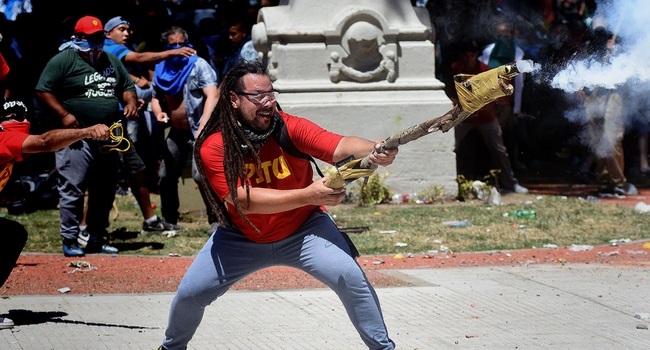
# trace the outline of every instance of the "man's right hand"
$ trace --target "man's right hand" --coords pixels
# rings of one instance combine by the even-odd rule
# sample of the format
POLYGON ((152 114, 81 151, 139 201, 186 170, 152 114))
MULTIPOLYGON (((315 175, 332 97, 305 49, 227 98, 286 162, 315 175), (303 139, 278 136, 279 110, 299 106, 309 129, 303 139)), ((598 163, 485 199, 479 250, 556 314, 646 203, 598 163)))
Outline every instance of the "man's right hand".
POLYGON ((306 188, 309 194, 309 202, 314 205, 335 206, 341 203, 345 198, 346 192, 345 187, 337 189, 332 189, 328 187, 323 183, 330 177, 326 177, 315 180, 311 185, 306 188))
POLYGON ((173 50, 175 55, 177 56, 181 56, 188 57, 192 56, 196 54, 196 50, 190 47, 185 46, 177 49, 175 49, 173 50))
POLYGON ((86 138, 89 138, 95 140, 106 140, 110 138, 110 132, 109 127, 103 124, 96 124, 96 125, 83 129, 84 130, 86 134, 86 138))
POLYGON ((159 123, 165 124, 169 123, 170 120, 166 112, 162 112, 155 115, 156 119, 159 123))

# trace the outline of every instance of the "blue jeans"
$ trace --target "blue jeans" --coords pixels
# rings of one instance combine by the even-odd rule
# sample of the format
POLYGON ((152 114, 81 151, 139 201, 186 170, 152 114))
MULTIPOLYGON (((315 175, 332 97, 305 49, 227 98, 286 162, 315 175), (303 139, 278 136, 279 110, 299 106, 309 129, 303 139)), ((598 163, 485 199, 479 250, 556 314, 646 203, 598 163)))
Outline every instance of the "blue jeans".
POLYGON ((185 349, 202 320, 205 307, 222 295, 234 284, 245 277, 263 268, 279 265, 293 267, 306 272, 331 288, 340 298, 353 324, 370 350, 394 349, 395 345, 388 335, 377 296, 362 269, 351 255, 349 246, 343 236, 327 213, 316 211, 306 221, 301 228, 290 236, 277 242, 263 244, 250 241, 237 230, 220 226, 201 250, 181 281, 176 295, 172 302, 168 323, 163 344, 167 350, 185 349))
MULTIPOLYGON (((158 174, 160 178, 160 190, 161 212, 164 219, 170 223, 177 224, 180 214, 179 215, 180 202, 178 190, 178 183, 186 164, 188 158, 192 160, 192 177, 197 184, 200 184, 200 176, 193 157, 194 139, 190 130, 180 130, 172 127, 169 131, 162 154, 162 160, 158 174)), ((217 219, 210 206, 205 193, 200 185, 199 190, 206 208, 209 223, 217 222, 217 219)))

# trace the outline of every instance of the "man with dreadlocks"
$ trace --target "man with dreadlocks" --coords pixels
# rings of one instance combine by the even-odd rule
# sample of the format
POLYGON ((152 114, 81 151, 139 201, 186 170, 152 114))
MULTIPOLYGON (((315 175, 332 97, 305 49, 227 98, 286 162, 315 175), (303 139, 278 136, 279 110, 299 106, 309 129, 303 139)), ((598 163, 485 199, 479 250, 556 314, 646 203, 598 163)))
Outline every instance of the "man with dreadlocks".
POLYGON ((345 189, 332 189, 324 185, 326 178, 315 180, 309 160, 293 156, 282 149, 274 135, 277 128, 285 127, 292 142, 301 151, 332 164, 352 156, 360 158, 370 155, 371 163, 380 166, 390 165, 399 151, 395 149, 379 152, 379 144, 356 137, 344 136, 327 131, 309 120, 278 111, 275 91, 263 64, 253 61, 238 64, 229 71, 222 82, 219 102, 196 142, 195 155, 197 166, 210 201, 221 223, 200 252, 182 280, 172 304, 162 349, 170 350, 185 349, 200 323, 206 306, 222 295, 236 282, 258 270, 275 265, 290 266, 305 271, 334 290, 344 305, 352 322, 369 349, 394 349, 395 345, 388 335, 376 293, 356 260, 355 249, 338 229, 323 207, 337 205, 344 199, 345 189))

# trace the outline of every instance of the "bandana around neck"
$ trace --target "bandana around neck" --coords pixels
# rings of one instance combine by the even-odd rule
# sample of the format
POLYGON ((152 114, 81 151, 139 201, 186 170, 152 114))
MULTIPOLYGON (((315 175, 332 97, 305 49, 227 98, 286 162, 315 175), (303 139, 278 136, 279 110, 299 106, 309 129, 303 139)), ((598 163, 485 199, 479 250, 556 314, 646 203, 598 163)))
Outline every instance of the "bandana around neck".
MULTIPOLYGON (((271 125, 265 132, 261 134, 256 132, 252 130, 247 126, 238 121, 238 124, 242 130, 246 138, 250 141, 254 148, 256 152, 260 152, 259 151, 264 144, 268 138, 274 131, 276 127, 281 120, 278 119, 282 118, 276 113, 273 118, 271 125)), ((242 149, 246 150, 246 145, 242 143, 242 149)))
POLYGON ((195 55, 178 60, 174 58, 163 61, 156 64, 155 69, 154 81, 157 86, 166 93, 170 95, 175 95, 180 92, 199 56, 195 54, 195 55))

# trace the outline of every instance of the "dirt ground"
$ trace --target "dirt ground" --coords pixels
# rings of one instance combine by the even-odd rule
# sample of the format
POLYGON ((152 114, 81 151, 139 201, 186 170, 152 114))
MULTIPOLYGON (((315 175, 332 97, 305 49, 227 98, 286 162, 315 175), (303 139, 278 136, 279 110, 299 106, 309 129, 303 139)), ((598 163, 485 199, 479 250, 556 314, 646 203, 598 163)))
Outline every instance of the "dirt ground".
MULTIPOLYGON (((153 257, 118 255, 91 255, 78 259, 64 257, 58 254, 27 254, 22 255, 8 280, 0 290, 0 295, 42 295, 62 293, 69 288, 67 293, 80 294, 172 292, 173 293, 186 270, 193 261, 192 257, 153 257)), ((390 277, 382 271, 393 269, 444 268, 480 266, 509 266, 535 264, 588 264, 593 263, 635 266, 650 266, 650 242, 632 242, 614 246, 595 246, 591 249, 585 250, 568 247, 439 255, 387 256, 361 256, 358 260, 375 287, 408 286, 409 282, 390 277)), ((267 290, 313 288, 325 287, 320 282, 298 270, 286 267, 277 267, 261 270, 232 287, 237 290, 267 290)))
MULTIPOLYGON (((82 258, 66 258, 59 254, 41 254, 23 253, 9 278, 0 289, 0 296, 57 294, 63 292, 79 294, 128 293, 174 292, 186 270, 193 261, 193 257, 114 255, 89 255, 82 258)), ((570 247, 544 248, 522 250, 428 255, 422 254, 410 256, 361 256, 358 260, 375 287, 406 286, 410 282, 397 279, 382 271, 394 269, 445 268, 480 266, 509 266, 533 264, 585 264, 596 263, 629 266, 650 266, 650 241, 633 242, 612 246, 595 246, 588 250, 577 250, 570 247)), ((313 288, 325 287, 320 282, 296 269, 284 267, 276 267, 262 270, 237 283, 233 288, 237 290, 267 290, 313 288)), ((529 187, 534 194, 549 195, 585 196, 596 189, 588 186, 537 185, 529 187)), ((620 198, 597 198, 599 203, 634 207, 638 202, 650 203, 650 189, 644 188, 639 191, 639 195, 620 198)), ((516 194, 503 200, 518 200, 516 194)))

